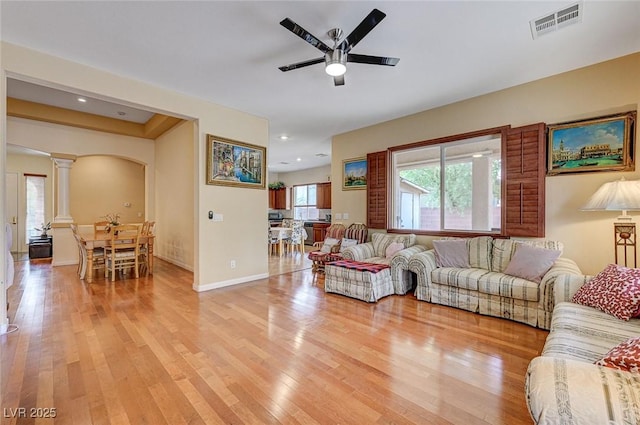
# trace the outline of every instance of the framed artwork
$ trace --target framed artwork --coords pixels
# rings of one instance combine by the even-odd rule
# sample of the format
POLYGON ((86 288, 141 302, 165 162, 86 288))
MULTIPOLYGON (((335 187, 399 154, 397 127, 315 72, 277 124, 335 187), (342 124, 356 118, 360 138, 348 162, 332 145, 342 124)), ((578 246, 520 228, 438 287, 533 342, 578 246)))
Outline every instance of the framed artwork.
POLYGON ((365 189, 367 185, 367 163, 366 156, 362 158, 359 158, 343 160, 343 181, 342 186, 343 190, 360 189, 365 189))
POLYGON ((212 135, 207 135, 207 155, 206 184, 265 189, 266 163, 266 148, 264 147, 236 141, 212 135))
POLYGON ((635 111, 626 113, 580 121, 558 124, 548 126, 548 164, 547 171, 548 175, 555 175, 580 172, 605 171, 631 171, 635 170, 634 157, 634 140, 636 115, 635 111))

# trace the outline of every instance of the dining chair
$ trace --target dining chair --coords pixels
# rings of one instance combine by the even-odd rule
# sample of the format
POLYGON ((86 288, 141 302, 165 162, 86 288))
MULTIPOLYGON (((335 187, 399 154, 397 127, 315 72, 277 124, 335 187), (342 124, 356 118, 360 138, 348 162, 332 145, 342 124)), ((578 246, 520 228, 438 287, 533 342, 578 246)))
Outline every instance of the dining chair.
POLYGON ((134 268, 135 278, 139 278, 139 253, 140 246, 139 242, 140 234, 140 225, 129 224, 127 225, 119 225, 112 228, 110 244, 105 247, 105 278, 111 273, 111 280, 115 282, 115 272, 118 270, 123 271, 134 268))
POLYGON ((108 233, 109 226, 109 222, 107 221, 97 221, 99 222, 94 222, 94 233, 100 233, 100 232, 104 233, 108 233))
POLYGON ((286 240, 288 251, 292 253, 295 251, 297 251, 304 255, 304 241, 305 239, 303 233, 305 231, 303 227, 305 223, 301 220, 294 220, 292 224, 292 229, 290 238, 286 240))
MULTIPOLYGON (((77 273, 82 280, 85 276, 87 271, 87 251, 80 235, 76 224, 71 224, 70 227, 78 246, 78 253, 79 253, 77 273)), ((93 260, 91 274, 95 270, 105 269, 105 253, 104 248, 94 248, 93 253, 93 260)))
POLYGON ((268 234, 269 251, 270 255, 277 255, 279 252, 280 241, 278 237, 274 233, 270 228, 268 234))
MULTIPOLYGON (((149 268, 148 242, 146 242, 141 244, 140 243, 139 252, 140 271, 148 274, 149 268)), ((145 221, 141 227, 140 236, 148 236, 153 235, 154 230, 155 226, 155 221, 145 221)))

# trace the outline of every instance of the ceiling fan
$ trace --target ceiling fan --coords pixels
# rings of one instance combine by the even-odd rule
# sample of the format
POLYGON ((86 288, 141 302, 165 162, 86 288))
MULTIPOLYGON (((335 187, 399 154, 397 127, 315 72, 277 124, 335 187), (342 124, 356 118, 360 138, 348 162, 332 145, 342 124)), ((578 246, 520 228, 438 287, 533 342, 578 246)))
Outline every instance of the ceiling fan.
POLYGON ((341 40, 343 33, 341 29, 336 28, 329 30, 327 34, 335 42, 332 49, 313 35, 290 19, 286 18, 279 23, 281 25, 324 53, 324 57, 314 59, 279 67, 280 70, 284 72, 320 63, 325 62, 325 71, 333 77, 335 86, 344 85, 344 76, 347 62, 352 62, 376 65, 394 66, 399 62, 399 58, 353 54, 349 52, 358 43, 378 24, 385 18, 386 14, 377 9, 373 9, 353 31, 345 38, 341 40))

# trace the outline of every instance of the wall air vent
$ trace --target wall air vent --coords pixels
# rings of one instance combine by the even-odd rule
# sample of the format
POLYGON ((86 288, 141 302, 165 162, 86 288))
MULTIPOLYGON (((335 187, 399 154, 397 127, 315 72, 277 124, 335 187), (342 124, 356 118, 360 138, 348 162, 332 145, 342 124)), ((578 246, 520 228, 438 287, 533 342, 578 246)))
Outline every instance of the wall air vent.
POLYGON ((573 24, 581 22, 583 11, 583 5, 581 1, 563 8, 555 12, 551 13, 530 21, 530 26, 533 38, 536 39, 541 36, 573 24))
POLYGON ((279 164, 284 165, 289 165, 289 162, 288 162, 283 161, 279 162, 279 164))

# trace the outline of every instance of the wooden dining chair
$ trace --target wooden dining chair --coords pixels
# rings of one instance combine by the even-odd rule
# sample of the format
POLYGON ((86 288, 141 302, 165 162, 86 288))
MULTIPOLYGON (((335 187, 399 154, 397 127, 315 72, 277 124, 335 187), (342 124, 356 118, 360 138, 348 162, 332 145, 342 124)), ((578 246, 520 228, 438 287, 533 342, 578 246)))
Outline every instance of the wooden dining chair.
POLYGON ((108 233, 109 226, 109 222, 107 221, 97 221, 99 222, 94 222, 94 233, 108 233))
MULTIPOLYGON (((139 249, 139 253, 140 271, 148 274, 149 270, 149 266, 148 241, 141 244, 139 249)), ((153 235, 154 230, 155 226, 155 221, 145 221, 141 227, 140 236, 148 236, 153 235)))
MULTIPOLYGON (((83 280, 87 272, 87 251, 80 235, 76 224, 71 224, 70 227, 78 246, 78 251, 79 255, 77 272, 80 278, 83 280)), ((96 270, 105 269, 105 263, 104 248, 94 248, 93 253, 93 260, 91 273, 96 270)))
POLYGON ((110 242, 105 248, 105 278, 111 273, 111 280, 115 282, 115 272, 118 270, 123 271, 134 268, 135 278, 139 278, 139 265, 140 245, 139 241, 140 235, 140 225, 131 224, 129 225, 119 225, 111 229, 111 238, 110 242))

